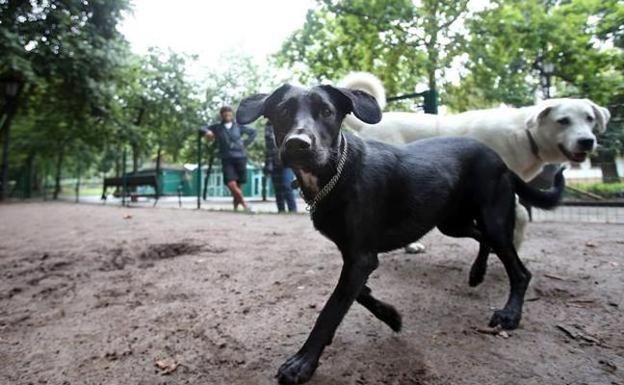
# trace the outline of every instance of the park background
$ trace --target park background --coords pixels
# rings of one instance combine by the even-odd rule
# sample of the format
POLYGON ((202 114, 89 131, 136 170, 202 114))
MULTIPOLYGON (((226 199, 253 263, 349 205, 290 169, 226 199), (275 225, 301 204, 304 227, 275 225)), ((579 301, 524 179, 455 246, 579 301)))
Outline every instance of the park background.
MULTIPOLYGON (((609 108, 612 116, 607 132, 600 139, 601 149, 587 162, 567 172, 586 191, 618 197, 624 188, 620 182, 624 167, 621 156, 624 149, 624 4, 618 1, 575 0, 567 1, 427 1, 385 0, 228 2, 106 1, 0 1, 0 6, 0 80, 2 163, 1 198, 58 198, 67 195, 101 195, 103 178, 138 172, 157 172, 161 177, 161 193, 193 195, 197 190, 197 128, 216 121, 218 108, 225 104, 236 106, 243 96, 269 90, 286 81, 310 84, 327 81, 335 82, 352 70, 369 71, 381 78, 390 97, 435 89, 442 114, 501 105, 523 106, 548 97, 585 97, 609 108)), ((262 169, 264 158, 263 121, 256 126, 261 132, 250 150, 248 197, 261 195, 262 169)), ((420 98, 389 103, 388 110, 423 111, 420 98)), ((217 159, 210 182, 209 196, 228 195, 221 183, 217 159)), ((201 155, 205 170, 211 148, 204 142, 201 155)))
MULTIPOLYGON (((508 290, 503 266, 491 257, 486 278, 478 288, 468 288, 467 277, 478 246, 473 240, 449 238, 434 230, 422 239, 427 251, 415 256, 398 250, 380 255, 380 266, 368 279, 371 289, 403 314, 403 331, 396 335, 361 306, 353 306, 325 352, 311 385, 624 384, 624 258, 622 185, 616 172, 623 148, 624 58, 624 4, 620 1, 431 1, 345 0, 341 1, 245 0, 211 1, 171 0, 0 0, 0 137, 5 198, 0 211, 0 384, 170 384, 217 384, 240 385, 275 383, 276 370, 303 342, 337 280, 342 264, 337 248, 314 229, 308 215, 250 215, 229 211, 169 209, 178 198, 162 198, 154 210, 152 201, 99 203, 103 180, 121 176, 123 169, 150 174, 160 162, 165 188, 176 190, 183 179, 191 190, 197 161, 197 129, 214 121, 222 103, 236 105, 244 95, 271 89, 284 81, 305 83, 334 82, 351 70, 369 70, 384 80, 390 97, 436 90, 441 114, 502 104, 521 106, 549 97, 588 97, 611 110, 612 119, 590 168, 569 168, 566 179, 586 191, 567 198, 554 212, 536 211, 519 255, 533 275, 520 328, 507 333, 485 328, 492 311, 502 304, 508 290), (99 204, 73 204, 76 186, 82 201, 99 204), (604 201, 588 202, 588 193, 604 201)), ((254 176, 262 178, 263 132, 250 150, 254 176)), ((424 100, 416 98, 391 103, 388 109, 422 111, 424 100)), ((203 166, 207 164, 209 143, 200 141, 203 166)), ((195 197, 182 198, 183 208, 195 208, 195 197)), ((200 201, 205 209, 227 197, 200 201)), ((272 201, 253 206, 275 207, 272 201)))

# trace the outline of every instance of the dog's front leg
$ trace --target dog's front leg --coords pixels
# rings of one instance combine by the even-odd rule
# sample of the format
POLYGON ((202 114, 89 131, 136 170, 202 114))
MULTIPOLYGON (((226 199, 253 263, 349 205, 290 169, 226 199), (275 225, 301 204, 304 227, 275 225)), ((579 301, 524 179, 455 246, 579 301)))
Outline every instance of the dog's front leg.
POLYGON ((355 300, 363 306, 379 319, 388 325, 393 331, 397 332, 401 331, 402 321, 400 313, 391 305, 379 300, 372 295, 372 291, 368 286, 364 286, 357 298, 355 300))
POLYGON ((349 256, 344 254, 344 264, 336 287, 321 312, 308 338, 300 350, 280 367, 277 376, 280 384, 300 384, 309 380, 318 365, 318 361, 325 347, 330 344, 337 328, 345 315, 364 286, 369 276, 378 264, 377 255, 373 253, 366 253, 349 256))

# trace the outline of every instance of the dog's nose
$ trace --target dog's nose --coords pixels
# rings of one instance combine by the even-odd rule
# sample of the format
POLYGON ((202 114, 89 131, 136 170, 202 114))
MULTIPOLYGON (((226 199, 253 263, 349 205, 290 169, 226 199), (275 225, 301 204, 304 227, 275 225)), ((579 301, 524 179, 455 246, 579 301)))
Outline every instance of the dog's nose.
POLYGON ((298 135, 293 135, 288 138, 284 144, 287 151, 294 150, 307 150, 311 148, 311 140, 309 136, 301 134, 296 134, 298 135))
POLYGON ((582 138, 577 141, 577 143, 579 148, 583 150, 592 150, 594 146, 595 140, 594 138, 582 138))

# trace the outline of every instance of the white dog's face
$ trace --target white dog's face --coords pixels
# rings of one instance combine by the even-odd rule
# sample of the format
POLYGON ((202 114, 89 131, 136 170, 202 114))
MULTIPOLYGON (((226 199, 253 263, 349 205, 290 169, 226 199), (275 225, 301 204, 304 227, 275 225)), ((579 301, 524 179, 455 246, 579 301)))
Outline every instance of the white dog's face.
POLYGON ((599 106, 587 99, 552 99, 543 102, 537 106, 536 112, 526 121, 528 128, 536 128, 532 131, 536 136, 540 148, 544 148, 546 151, 544 160, 552 162, 563 162, 567 160, 575 162, 583 162, 596 148, 597 143, 596 135, 605 131, 611 114, 606 108, 599 106))

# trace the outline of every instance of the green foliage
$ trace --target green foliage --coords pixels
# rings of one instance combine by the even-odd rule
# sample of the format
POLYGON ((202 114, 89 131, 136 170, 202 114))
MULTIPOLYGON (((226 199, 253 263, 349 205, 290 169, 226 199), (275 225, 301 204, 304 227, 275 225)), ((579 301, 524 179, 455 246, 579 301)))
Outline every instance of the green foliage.
MULTIPOLYGON (((592 0, 575 0, 560 3, 541 0, 529 0, 517 1, 506 0, 497 2, 496 6, 477 13, 467 24, 470 34, 465 47, 468 58, 466 65, 469 75, 462 80, 462 86, 470 89, 463 92, 472 96, 480 95, 484 104, 505 103, 518 106, 532 104, 536 93, 541 89, 540 81, 544 76, 544 63, 554 64, 553 78, 558 91, 557 95, 588 97, 600 104, 608 104, 612 96, 624 91, 624 57, 621 49, 609 47, 613 44, 615 34, 621 34, 622 24, 615 26, 618 19, 621 23, 624 5, 620 2, 592 0)), ((460 110, 468 106, 458 103, 452 108, 460 110)), ((457 91, 457 87, 448 87, 447 92, 457 91)))
MULTIPOLYGON (((219 61, 225 65, 221 68, 214 69, 207 74, 206 80, 205 107, 208 122, 217 122, 221 119, 218 114, 220 107, 227 105, 236 108, 243 98, 259 92, 268 92, 281 84, 285 79, 280 78, 272 68, 263 68, 252 59, 254 58, 235 50, 224 54, 219 61)), ((259 131, 256 139, 247 149, 249 160, 258 165, 262 165, 264 161, 264 123, 262 119, 252 125, 259 131)))
POLYGON ((621 1, 575 0, 560 2, 540 0, 527 0, 519 1, 504 0, 495 2, 493 6, 476 14, 466 22, 469 33, 465 46, 467 57, 464 74, 459 85, 449 85, 445 86, 444 101, 454 112, 487 107, 501 103, 517 106, 533 104, 536 95, 544 92, 541 82, 545 77, 544 63, 554 64, 553 83, 556 92, 553 97, 575 97, 588 98, 611 109, 612 120, 607 131, 601 139, 603 162, 624 151, 624 146, 624 55, 624 5, 621 1))
MULTIPOLYGON (((196 58, 154 48, 145 55, 134 55, 116 27, 123 12, 129 9, 129 0, 0 0, 0 82, 15 78, 24 85, 10 132, 10 171, 13 180, 34 180, 41 186, 46 175, 71 176, 120 171, 122 149, 127 148, 134 167, 146 166, 160 155, 163 162, 195 162, 196 128, 217 121, 218 108, 225 104, 235 107, 245 95, 270 91, 285 80, 271 65, 261 66, 243 53, 232 51, 220 59, 221 67, 210 70, 202 83, 187 78, 186 71, 196 58)), ((442 103, 455 112, 504 104, 529 105, 542 90, 545 63, 554 63, 553 84, 557 96, 587 97, 610 108, 613 118, 602 140, 602 157, 607 161, 624 149, 624 3, 617 0, 521 0, 494 0, 482 11, 468 10, 468 1, 354 0, 318 0, 307 15, 304 25, 287 39, 272 60, 305 83, 337 80, 350 71, 369 71, 381 77, 389 96, 413 92, 418 87, 440 89, 442 103), (448 82, 449 74, 462 73, 458 83, 448 82)), ((256 122, 260 134, 249 150, 251 161, 261 163, 264 157, 263 121, 256 122)), ((6 95, 0 91, 1 115, 8 111, 6 95)), ((413 109, 412 102, 395 103, 391 109, 413 109)))
POLYGON ((382 79, 389 95, 413 92, 418 83, 426 82, 429 88, 436 88, 437 80, 442 77, 457 53, 456 49, 462 40, 451 26, 466 12, 467 1, 423 1, 417 4, 409 0, 320 0, 314 9, 309 11, 304 26, 287 40, 276 57, 279 64, 288 67, 299 74, 300 79, 304 82, 328 80, 336 81, 350 71, 365 71, 374 73, 382 79))
POLYGON ((606 198, 624 197, 624 182, 620 182, 618 183, 575 183, 571 184, 571 186, 580 190, 588 192, 602 196, 606 198))
MULTIPOLYGON (((56 173, 60 174, 64 159, 69 152, 77 151, 77 156, 87 161, 88 157, 81 156, 84 146, 97 148, 102 127, 99 123, 103 104, 110 98, 106 84, 113 78, 121 59, 119 53, 125 43, 116 28, 121 12, 128 7, 128 1, 39 1, 0 1, 0 49, 0 79, 18 79, 22 84, 22 93, 18 97, 18 113, 15 119, 14 135, 16 142, 11 145, 12 152, 11 161, 19 163, 25 159, 32 164, 34 157, 40 158, 38 163, 48 169, 48 163, 54 161, 57 165, 56 173)), ((18 166, 11 169, 13 175, 24 167, 18 166)))
POLYGON ((165 159, 175 162, 179 161, 180 153, 185 145, 191 146, 193 134, 203 121, 202 108, 199 98, 200 90, 185 75, 187 65, 193 58, 171 52, 162 52, 152 48, 145 57, 138 58, 128 69, 129 73, 124 78, 120 92, 121 117, 117 120, 124 123, 120 126, 122 140, 126 137, 137 157, 145 156, 155 161, 159 147, 163 152, 165 159))

